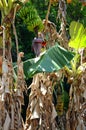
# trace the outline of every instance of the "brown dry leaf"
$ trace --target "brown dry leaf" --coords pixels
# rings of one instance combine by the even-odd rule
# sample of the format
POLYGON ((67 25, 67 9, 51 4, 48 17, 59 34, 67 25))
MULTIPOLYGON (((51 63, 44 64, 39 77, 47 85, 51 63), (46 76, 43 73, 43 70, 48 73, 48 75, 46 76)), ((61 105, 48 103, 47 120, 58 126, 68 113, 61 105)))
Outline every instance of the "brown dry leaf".
POLYGON ((38 130, 47 129, 52 130, 52 128, 56 128, 55 125, 56 127, 55 120, 56 114, 54 106, 52 102, 52 92, 51 92, 52 90, 51 85, 52 85, 50 80, 49 77, 44 74, 40 74, 40 73, 38 74, 33 77, 33 81, 31 85, 30 84, 31 90, 30 98, 29 99, 30 103, 28 107, 27 111, 29 111, 29 114, 27 114, 26 121, 26 126, 25 130, 36 130, 38 127, 38 130), (27 124, 28 121, 31 124, 27 124), (38 91, 38 95, 37 93, 38 91))
POLYGON ((32 100, 34 101, 31 102, 31 109, 30 109, 32 114, 31 115, 31 120, 34 119, 39 119, 40 117, 40 112, 39 103, 36 98, 32 100))
POLYGON ((86 111, 86 106, 85 104, 86 100, 86 96, 84 95, 85 93, 86 85, 85 80, 86 82, 86 75, 85 77, 86 71, 86 69, 84 69, 84 72, 83 70, 80 78, 78 78, 77 74, 76 77, 72 84, 71 83, 70 94, 69 92, 70 96, 69 109, 67 113, 67 118, 66 116, 67 120, 67 130, 85 130, 86 128, 86 122, 85 124, 86 120, 86 113, 85 115, 86 111))
POLYGON ((10 118, 8 113, 6 113, 6 117, 5 122, 3 128, 3 130, 9 130, 10 126, 11 119, 10 118))

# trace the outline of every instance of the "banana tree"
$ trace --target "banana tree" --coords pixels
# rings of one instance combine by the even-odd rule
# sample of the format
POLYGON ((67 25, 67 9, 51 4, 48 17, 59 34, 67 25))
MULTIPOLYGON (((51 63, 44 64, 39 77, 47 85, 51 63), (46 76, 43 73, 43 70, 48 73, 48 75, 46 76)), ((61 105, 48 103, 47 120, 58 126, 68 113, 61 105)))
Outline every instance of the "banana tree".
POLYGON ((21 105, 23 102, 23 93, 25 85, 24 79, 23 68, 23 64, 21 60, 21 58, 23 55, 23 53, 18 53, 18 43, 15 26, 15 16, 16 12, 20 7, 19 3, 23 3, 27 1, 25 0, 25 1, 7 0, 0 0, 0 4, 1 18, 0 35, 0 63, 1 61, 0 68, 1 72, 0 73, 0 114, 1 112, 0 121, 0 129, 3 130, 19 130, 19 129, 23 130, 23 122, 21 116, 21 105), (11 34, 12 28, 13 26, 14 36, 15 34, 15 39, 17 47, 17 61, 18 65, 17 78, 15 81, 14 77, 14 73, 12 64, 11 47, 11 34))
MULTIPOLYGON (((56 127, 55 117, 56 117, 55 107, 52 102, 52 84, 51 86, 47 85, 45 85, 45 79, 47 79, 46 84, 50 83, 50 78, 48 82, 48 78, 51 76, 46 75, 46 72, 50 73, 51 72, 57 71, 66 65, 72 58, 71 54, 69 53, 64 49, 63 49, 58 45, 52 48, 48 51, 46 51, 44 55, 35 59, 29 60, 24 63, 24 68, 28 68, 23 70, 27 70, 25 71, 26 77, 31 76, 33 76, 33 81, 30 87, 31 87, 31 93, 29 99, 30 102, 28 106, 26 117, 26 124, 25 128, 26 130, 29 129, 33 130, 38 129, 59 129, 57 125, 56 127), (44 105, 45 103, 44 97, 47 97, 47 101, 46 101, 49 106, 50 111, 48 113, 47 107, 44 105), (42 72, 42 74, 37 74, 38 72, 42 72), (67 55, 69 56, 70 54, 70 57, 68 59, 67 55), (54 120, 52 122, 50 119, 50 118, 54 120), (66 55, 66 56, 62 56, 61 53, 64 55, 66 55), (31 68, 29 68, 29 65, 31 65, 31 68), (42 105, 41 107, 40 105, 40 101, 42 105), (64 62, 61 61, 62 58, 64 62), (54 115, 55 116, 53 118, 52 115, 54 115), (40 96, 41 94, 41 98, 39 98, 40 96), (57 57, 57 59, 54 58, 57 57), (43 89, 43 91, 40 90, 43 89), (57 56, 58 53, 58 58, 57 56), (37 62, 35 61, 38 60, 37 62), (33 75, 36 74, 38 75, 33 75), (47 90, 49 89, 50 91, 47 90), (43 118, 46 117, 45 119, 43 118), (31 64, 32 62, 32 66, 31 64), (41 78, 42 76, 42 80, 41 78), (45 94, 44 92, 45 90, 45 94), (35 94, 35 98, 34 96, 35 94), (49 105, 48 103, 49 101, 49 105), (54 110, 54 114, 53 113, 54 110), (45 111, 45 115, 44 113, 45 111)), ((20 10, 19 15, 23 20, 24 22, 27 26, 29 30, 34 31, 34 27, 37 25, 39 28, 38 23, 40 26, 39 21, 36 25, 36 21, 38 18, 36 20, 36 13, 33 8, 33 11, 35 15, 35 19, 33 13, 31 15, 31 11, 30 12, 28 8, 27 10, 27 6, 26 6, 20 10), (32 19, 34 19, 34 21, 29 21, 32 19)), ((52 31, 48 33, 52 35, 50 35, 48 41, 49 39, 53 39, 54 43, 53 46, 55 43, 54 37, 52 38, 53 30, 57 38, 57 34, 56 29, 53 23, 48 21, 47 20, 47 24, 50 25, 48 30, 50 30, 52 31)), ((62 41, 63 43, 63 39, 66 40, 65 36, 65 32, 64 28, 65 28, 65 23, 61 24, 64 25, 61 29, 62 29, 61 32, 63 32, 61 38, 59 38, 61 42, 62 41), (63 37, 64 34, 64 39, 63 37)), ((63 7, 65 11, 65 5, 65 1, 61 1, 60 3, 60 7, 58 8, 63 7), (61 4, 64 5, 64 7, 62 6, 61 5, 61 4)), ((46 20, 42 23, 45 24, 45 28, 46 26, 46 20)), ((61 19, 63 23, 64 21, 62 19, 64 19, 62 16, 61 19)), ((49 42, 50 46, 52 42, 49 42)), ((63 11, 59 13, 63 13, 64 11, 63 11)), ((45 32, 46 29, 43 31, 45 32)), ((31 10, 31 8, 29 9, 31 10)), ((61 97, 60 95, 59 97, 61 97)), ((62 120, 61 122, 63 122, 62 120)), ((62 103, 62 100, 61 101, 62 103)))
POLYGON ((71 38, 69 42, 69 46, 71 47, 75 50, 76 54, 72 62, 71 61, 72 70, 71 68, 69 75, 71 75, 67 77, 69 77, 68 80, 71 81, 70 93, 70 97, 69 108, 67 114, 67 130, 85 130, 86 128, 86 123, 85 125, 86 119, 86 114, 85 116, 86 108, 85 110, 86 106, 86 28, 84 28, 82 24, 78 22, 73 21, 70 25, 70 34, 71 38))
MULTIPOLYGON (((56 83, 61 79, 62 75, 62 67, 63 69, 65 65, 70 66, 70 62, 72 59, 74 55, 69 51, 66 50, 57 44, 56 45, 47 50, 46 51, 45 53, 38 57, 33 59, 30 59, 24 62, 24 71, 26 78, 33 77, 33 79, 32 83, 29 87, 31 90, 29 97, 29 102, 27 110, 25 128, 25 130, 30 129, 30 130, 41 129, 49 129, 53 130, 54 129, 59 130, 60 128, 58 124, 56 122, 56 118, 59 113, 57 113, 54 105, 52 101, 53 96, 53 92, 55 84, 56 83)), ((59 111, 63 110, 62 94, 61 96, 60 94, 59 99, 60 101, 57 106, 59 110, 59 111), (62 103, 62 108, 59 107, 62 103)), ((63 121, 59 119, 61 122, 60 126, 62 126, 63 125, 63 121)), ((63 113, 62 112, 60 116, 62 116, 63 113)), ((16 70, 16 67, 15 68, 16 70)))
MULTIPOLYGON (((71 62, 71 67, 64 67, 64 69, 63 73, 68 79, 68 81, 71 85, 69 94, 70 98, 69 107, 66 116, 66 122, 67 120, 66 129, 68 130, 72 130, 76 129, 85 130, 85 111, 86 93, 85 86, 86 74, 85 76, 86 70, 86 56, 85 52, 86 44, 86 39, 85 30, 86 30, 81 23, 73 22, 72 22, 70 26, 70 34, 71 38, 69 44, 70 47, 74 48, 75 52, 75 56, 73 60, 71 62), (73 125, 70 124, 74 123, 73 124, 73 125), (83 59, 84 56, 84 61, 83 59)), ((27 72, 24 73, 28 76, 33 75, 40 72, 47 72, 48 75, 49 73, 50 72, 57 71, 62 68, 62 62, 65 63, 64 60, 64 59, 66 59, 67 54, 69 58, 69 54, 65 53, 66 51, 58 46, 57 44, 55 47, 53 47, 46 51, 46 53, 39 57, 25 62, 24 67, 31 66, 27 72), (63 58, 61 58, 61 56, 66 56, 63 58), (58 63, 60 62, 61 64, 58 63), (47 66, 48 64, 48 68, 47 66)), ((37 97, 39 92, 41 95, 43 91, 40 91, 43 87, 46 92, 46 89, 44 81, 45 81, 44 78, 48 81, 47 76, 51 76, 49 75, 42 77, 43 76, 42 74, 38 74, 36 78, 36 75, 34 76, 33 81, 30 87, 31 88, 30 101, 31 101, 28 107, 27 112, 26 124, 26 128, 27 130, 30 126, 31 129, 35 129, 35 124, 39 130, 42 126, 43 128, 42 124, 39 124, 41 119, 42 123, 43 121, 41 115, 43 116, 42 110, 40 109, 45 110, 48 108, 42 109, 44 106, 43 107, 44 100, 41 99, 42 106, 40 106, 40 102, 37 97), (35 98, 35 106, 31 105, 33 104, 32 101, 35 98), (36 93, 35 97, 34 96, 34 92, 36 92, 36 93), (28 124, 30 123, 31 125, 29 126, 28 124), (40 110, 41 112, 41 114, 40 114, 40 110), (34 114, 35 112, 36 114, 36 115, 34 114), (42 85, 39 84, 41 83, 42 85), (35 117, 38 116, 37 118, 35 117), (37 90, 36 88, 37 86, 37 90)), ((53 112, 52 105, 51 106, 51 113, 53 112)), ((48 123, 47 126, 50 127, 49 122, 46 123, 48 123)), ((44 124, 44 128, 46 128, 46 124, 44 124)), ((55 72, 53 75, 54 78, 55 74, 55 72)), ((59 129, 58 126, 55 128, 59 129)), ((69 60, 70 60, 73 58, 71 57, 69 60)), ((63 65, 64 66, 68 64, 64 64, 63 65)))

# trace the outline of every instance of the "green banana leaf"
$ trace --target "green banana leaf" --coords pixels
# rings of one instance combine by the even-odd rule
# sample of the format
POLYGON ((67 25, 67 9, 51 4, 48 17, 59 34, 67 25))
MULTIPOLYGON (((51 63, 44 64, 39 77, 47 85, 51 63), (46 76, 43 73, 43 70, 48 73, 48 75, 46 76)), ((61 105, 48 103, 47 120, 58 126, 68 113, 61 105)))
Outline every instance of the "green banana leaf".
POLYGON ((28 60, 24 62, 24 68, 25 76, 28 77, 32 77, 34 74, 42 72, 53 72, 57 71, 61 69, 66 65, 70 66, 69 65, 70 62, 74 56, 74 54, 72 52, 68 51, 60 46, 61 45, 56 44, 56 45, 47 50, 46 51, 44 54, 39 57, 31 59, 28 60))
POLYGON ((84 28, 82 24, 78 22, 72 21, 70 25, 69 30, 71 38, 69 42, 69 46, 77 50, 81 48, 85 48, 86 46, 86 28, 84 28))

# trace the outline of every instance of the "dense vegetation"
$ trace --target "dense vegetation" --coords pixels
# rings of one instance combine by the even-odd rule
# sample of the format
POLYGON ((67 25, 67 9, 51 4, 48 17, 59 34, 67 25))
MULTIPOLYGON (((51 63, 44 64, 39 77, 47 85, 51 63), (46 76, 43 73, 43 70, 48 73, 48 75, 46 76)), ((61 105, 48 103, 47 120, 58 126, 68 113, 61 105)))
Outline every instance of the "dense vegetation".
MULTIPOLYGON (((32 51, 28 51, 32 49, 31 48, 32 41, 35 36, 34 32, 29 31, 26 26, 20 18, 16 15, 16 26, 18 34, 19 40, 19 47, 20 51, 24 51, 25 53, 25 59, 32 58, 34 56, 32 51)), ((67 10, 66 9, 67 13, 66 15, 67 23, 66 28, 68 35, 69 38, 69 26, 72 21, 77 21, 81 23, 85 26, 86 26, 86 7, 81 5, 83 4, 82 3, 78 1, 74 2, 75 3, 71 2, 71 3, 66 5, 67 7, 66 6, 67 10)), ((42 20, 45 19, 47 13, 48 5, 49 2, 46 0, 34 0, 36 1, 31 0, 39 15, 42 19, 42 20)), ((52 5, 50 10, 49 19, 51 21, 55 23, 58 31, 60 28, 60 22, 57 17, 58 17, 58 3, 56 3, 52 5)))
POLYGON ((0 34, 0 114, 1 112, 0 121, 0 130, 44 130, 54 130, 85 130, 86 128, 86 93, 86 30, 86 1, 70 0, 8 0, 0 0, 0 15, 1 19, 0 34))

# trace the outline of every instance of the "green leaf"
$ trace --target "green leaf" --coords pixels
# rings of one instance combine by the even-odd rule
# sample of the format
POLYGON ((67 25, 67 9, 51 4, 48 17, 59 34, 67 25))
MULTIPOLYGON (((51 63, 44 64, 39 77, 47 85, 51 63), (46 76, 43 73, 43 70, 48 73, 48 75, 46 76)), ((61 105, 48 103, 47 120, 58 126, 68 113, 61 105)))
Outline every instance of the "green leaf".
POLYGON ((59 70, 66 65, 70 65, 69 64, 73 57, 74 56, 72 52, 68 51, 57 44, 56 45, 47 50, 43 55, 37 58, 31 59, 25 62, 24 65, 24 70, 26 77, 30 77, 37 73, 42 72, 54 72, 59 70))
POLYGON ((69 32, 71 37, 71 39, 75 39, 77 36, 77 38, 81 37, 82 32, 83 34, 84 28, 82 24, 78 22, 72 21, 69 28, 69 32))
POLYGON ((72 23, 71 21, 70 28, 69 29, 71 38, 69 42, 69 46, 73 48, 78 49, 86 47, 86 28, 84 28, 82 24, 78 22, 73 21, 72 23))

